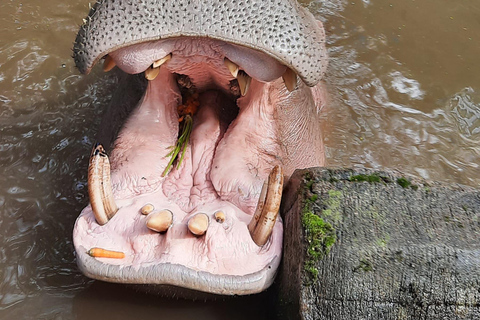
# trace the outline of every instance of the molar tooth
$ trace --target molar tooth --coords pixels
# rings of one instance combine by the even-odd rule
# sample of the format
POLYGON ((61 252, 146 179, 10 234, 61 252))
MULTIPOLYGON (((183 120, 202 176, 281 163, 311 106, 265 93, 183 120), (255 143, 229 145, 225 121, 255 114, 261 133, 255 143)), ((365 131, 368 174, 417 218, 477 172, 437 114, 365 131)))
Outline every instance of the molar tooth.
POLYGON ((224 63, 229 70, 233 77, 237 78, 237 77, 239 70, 239 66, 227 58, 225 58, 224 61, 224 63))
POLYGON ((106 72, 110 71, 111 70, 116 66, 115 62, 111 56, 109 55, 107 55, 104 60, 103 67, 103 71, 106 72))
POLYGON ((103 225, 109 221, 115 214, 119 210, 114 200, 110 178, 110 166, 108 158, 102 145, 96 145, 93 149, 90 159, 88 171, 88 190, 91 207, 97 222, 101 225, 103 225))
POLYGON ((154 62, 152 66, 154 67, 152 68, 157 68, 159 67, 167 61, 171 59, 172 58, 172 54, 171 53, 162 58, 154 62))
POLYGON ((295 72, 289 68, 288 67, 282 77, 285 85, 288 91, 291 92, 295 90, 297 85, 297 76, 295 72))
POLYGON ((219 223, 223 223, 225 220, 225 215, 223 211, 218 211, 216 212, 215 212, 214 216, 217 222, 219 223))
POLYGON ((145 215, 147 215, 152 212, 153 212, 154 208, 155 209, 153 205, 149 203, 145 204, 141 209, 141 213, 145 215))
POLYGON ((166 209, 161 211, 152 213, 148 216, 146 224, 149 229, 158 232, 164 232, 168 230, 171 226, 173 223, 173 213, 169 210, 166 209))
POLYGON ((209 226, 209 220, 208 216, 204 213, 198 213, 189 219, 188 224, 188 228, 191 233, 197 236, 200 236, 204 234, 207 230, 209 226))
POLYGON ((272 170, 268 179, 268 185, 265 199, 265 203, 260 217, 253 233, 251 232, 252 239, 258 246, 262 246, 267 242, 271 235, 278 215, 283 189, 283 171, 281 167, 277 165, 272 170))
POLYGON ((151 66, 146 70, 145 71, 145 78, 150 81, 153 81, 158 75, 160 71, 160 67, 154 68, 151 66))
POLYGON ((247 94, 252 78, 247 74, 243 71, 241 69, 238 73, 237 78, 242 96, 244 96, 247 94))

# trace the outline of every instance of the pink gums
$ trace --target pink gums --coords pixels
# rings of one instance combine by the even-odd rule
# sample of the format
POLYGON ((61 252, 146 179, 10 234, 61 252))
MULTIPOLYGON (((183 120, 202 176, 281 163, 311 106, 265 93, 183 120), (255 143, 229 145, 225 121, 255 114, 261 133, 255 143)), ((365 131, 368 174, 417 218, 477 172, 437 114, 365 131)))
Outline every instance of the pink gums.
POLYGON ((77 249, 97 247, 124 252, 127 258, 121 260, 99 259, 106 264, 141 267, 166 263, 183 265, 194 270, 220 275, 246 275, 259 271, 281 254, 283 227, 279 216, 270 239, 265 246, 259 247, 252 240, 247 227, 254 212, 263 182, 270 168, 270 164, 260 163, 254 148, 236 132, 235 138, 230 133, 233 128, 242 126, 251 133, 257 129, 259 139, 264 135, 269 136, 263 127, 256 128, 255 120, 263 123, 265 119, 247 120, 247 114, 255 111, 246 109, 228 127, 220 121, 219 111, 223 108, 221 95, 212 91, 202 94, 200 98, 201 106, 194 119, 194 128, 184 160, 180 168, 172 170, 166 177, 160 176, 169 161, 165 156, 177 140, 178 124, 176 108, 181 99, 174 77, 167 69, 162 67, 158 77, 150 82, 143 100, 122 130, 110 157, 112 168, 112 180, 116 202, 120 209, 106 225, 100 226, 95 220, 90 206, 84 209, 77 221, 74 233, 74 241, 77 249), (169 209, 174 214, 173 226, 165 233, 161 234, 149 230, 146 226, 147 217, 140 213, 141 206, 152 203, 157 210, 169 209), (188 219, 200 211, 210 216, 210 226, 205 235, 200 237, 193 236, 187 229, 188 219), (222 223, 215 222, 214 213, 222 209, 227 219, 222 223), (224 142, 240 139, 237 144, 224 142), (252 162, 244 163, 248 158, 252 162))

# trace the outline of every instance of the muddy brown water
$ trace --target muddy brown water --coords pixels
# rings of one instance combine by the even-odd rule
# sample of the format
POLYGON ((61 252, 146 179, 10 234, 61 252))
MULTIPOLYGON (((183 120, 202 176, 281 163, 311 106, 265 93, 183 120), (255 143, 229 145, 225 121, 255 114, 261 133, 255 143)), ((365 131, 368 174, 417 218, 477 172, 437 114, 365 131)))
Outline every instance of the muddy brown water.
MULTIPOLYGON (((203 319, 265 319, 264 295, 223 302, 191 302, 163 299, 134 292, 121 286, 92 281, 81 275, 76 267, 71 235, 74 222, 81 209, 87 204, 86 179, 88 156, 102 112, 114 87, 114 79, 97 69, 88 77, 79 76, 70 57, 72 43, 80 23, 88 10, 88 1, 33 0, 29 1, 4 0, 0 5, 0 319, 126 319, 136 318, 203 319)), ((330 62, 327 80, 331 101, 324 111, 323 123, 319 124, 325 131, 328 163, 332 166, 391 168, 432 180, 478 186, 480 179, 480 38, 480 3, 475 0, 367 0, 359 1, 323 0, 302 3, 324 22, 327 31, 330 62)))

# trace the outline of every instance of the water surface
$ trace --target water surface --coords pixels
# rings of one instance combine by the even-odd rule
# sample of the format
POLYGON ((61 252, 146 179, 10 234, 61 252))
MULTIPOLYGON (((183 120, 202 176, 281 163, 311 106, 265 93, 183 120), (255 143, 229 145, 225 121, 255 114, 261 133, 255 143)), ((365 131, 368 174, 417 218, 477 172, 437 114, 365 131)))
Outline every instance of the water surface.
MULTIPOLYGON (((6 0, 0 4, 0 175, 0 319, 119 319, 167 317, 173 319, 245 319, 264 318, 264 296, 214 303, 174 301, 136 293, 121 286, 91 281, 80 274, 76 267, 71 235, 74 222, 79 212, 87 203, 86 179, 88 156, 102 112, 115 86, 115 79, 96 68, 88 78, 79 75, 70 56, 72 44, 79 26, 88 11, 88 1, 68 1, 50 0, 25 2, 6 0)), ((323 112, 323 123, 318 125, 325 130, 328 162, 330 166, 389 168, 433 180, 479 186, 480 132, 480 18, 480 4, 474 0, 407 0, 403 1, 371 0, 355 1, 302 1, 325 24, 331 61, 326 80, 330 93, 330 102, 323 112)))

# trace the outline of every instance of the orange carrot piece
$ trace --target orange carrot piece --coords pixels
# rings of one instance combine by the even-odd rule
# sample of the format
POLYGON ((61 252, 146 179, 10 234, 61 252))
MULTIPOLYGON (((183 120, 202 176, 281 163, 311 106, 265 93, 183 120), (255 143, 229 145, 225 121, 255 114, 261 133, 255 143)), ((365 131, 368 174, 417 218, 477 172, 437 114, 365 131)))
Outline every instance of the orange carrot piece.
POLYGON ((90 256, 100 258, 108 258, 121 259, 125 258, 125 254, 122 252, 113 251, 100 248, 92 248, 87 252, 90 256))

